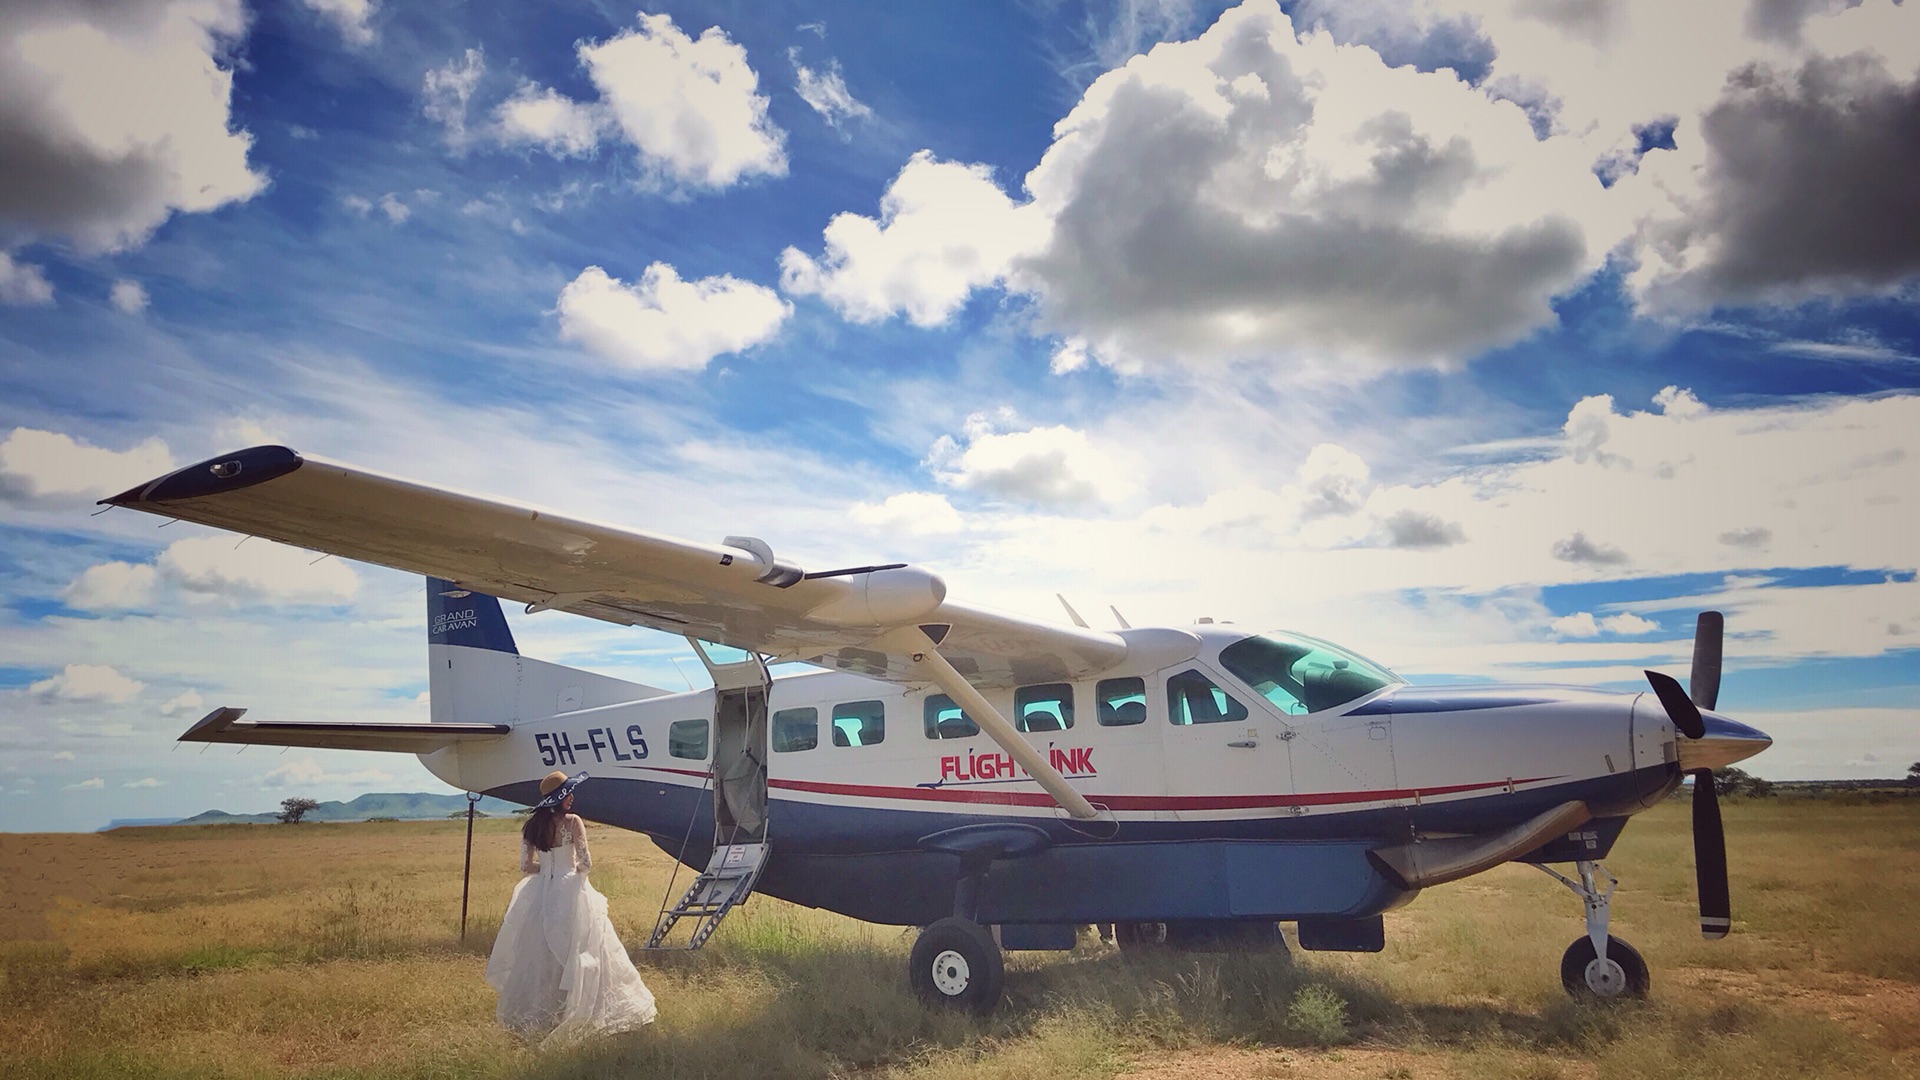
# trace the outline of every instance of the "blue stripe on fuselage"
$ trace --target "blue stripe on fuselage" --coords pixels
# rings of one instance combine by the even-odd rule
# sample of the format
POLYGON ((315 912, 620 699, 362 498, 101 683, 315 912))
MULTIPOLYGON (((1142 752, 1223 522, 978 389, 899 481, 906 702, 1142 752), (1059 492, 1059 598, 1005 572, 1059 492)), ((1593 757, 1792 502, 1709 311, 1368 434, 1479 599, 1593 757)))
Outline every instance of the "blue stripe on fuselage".
MULTIPOLYGON (((1121 821, 1111 839, 1093 839, 1059 819, 864 807, 776 798, 769 799, 770 838, 774 854, 759 890, 783 899, 881 923, 918 926, 951 913, 958 857, 919 849, 919 838, 963 825, 1016 821, 1046 830, 1054 845, 1032 858, 995 864, 979 915, 983 921, 1060 922, 1189 918, 1369 916, 1405 898, 1365 864, 1365 850, 1419 831, 1475 833, 1498 831, 1574 798, 1586 801, 1600 817, 1629 815, 1673 786, 1675 771, 1662 766, 1629 773, 1462 799, 1360 810, 1193 821, 1121 821)), ((575 811, 588 819, 646 833, 669 854, 690 866, 705 867, 714 831, 710 788, 620 777, 597 777, 577 790, 575 811)), ((530 780, 488 791, 492 795, 524 804, 537 800, 537 785, 530 780)), ((1581 856, 1602 859, 1604 849, 1581 856)))

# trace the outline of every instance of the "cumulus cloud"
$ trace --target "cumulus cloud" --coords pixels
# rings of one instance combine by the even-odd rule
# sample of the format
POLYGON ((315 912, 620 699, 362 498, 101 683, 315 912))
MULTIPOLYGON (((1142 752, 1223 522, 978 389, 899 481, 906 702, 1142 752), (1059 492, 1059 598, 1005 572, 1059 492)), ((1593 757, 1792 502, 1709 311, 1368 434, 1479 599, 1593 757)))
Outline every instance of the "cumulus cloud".
POLYGON ((117 452, 85 444, 63 434, 21 427, 14 429, 0 445, 0 500, 88 500, 118 493, 134 483, 154 478, 175 468, 167 446, 157 438, 148 439, 127 450, 117 452))
POLYGON ((1387 546, 1400 548, 1421 549, 1441 548, 1464 542, 1466 538, 1460 523, 1447 521, 1434 514, 1408 509, 1395 512, 1381 523, 1387 546))
POLYGON ((997 428, 1013 418, 975 415, 966 422, 964 442, 945 435, 935 442, 926 463, 941 484, 1003 500, 1066 509, 1118 502, 1130 496, 1138 487, 1125 466, 1113 453, 1095 446, 1085 432, 1063 425, 1006 431, 997 428))
POLYGON ((118 4, 73 4, 50 0, 17 0, 0 8, 0 176, 0 227, 27 237, 64 239, 89 252, 122 249, 142 242, 173 213, 207 211, 258 194, 267 179, 248 165, 251 136, 231 129, 231 70, 222 65, 226 47, 243 35, 247 22, 239 0, 133 0, 118 4))
POLYGON ((63 786, 63 791, 78 791, 101 790, 105 786, 102 778, 96 777, 63 786))
POLYGON ((596 149, 605 119, 596 108, 575 101, 550 89, 525 82, 515 94, 495 109, 495 123, 502 143, 536 146, 557 157, 582 156, 596 149))
POLYGON ((1584 532, 1575 532, 1572 536, 1556 541, 1552 548, 1553 557, 1565 562, 1603 566, 1623 565, 1631 561, 1625 552, 1616 547, 1596 543, 1588 539, 1584 532))
POLYGON ((796 90, 804 102, 816 112, 831 127, 838 129, 846 122, 873 118, 872 108, 854 98, 846 86, 839 62, 832 59, 824 72, 811 69, 801 62, 799 48, 789 48, 789 58, 795 70, 796 90))
POLYGON ((924 492, 905 492, 890 496, 878 504, 861 502, 852 507, 850 515, 858 523, 882 530, 917 535, 941 534, 959 532, 964 528, 964 520, 943 494, 924 492))
POLYGON ((76 761, 76 756, 73 751, 61 750, 52 754, 50 759, 57 761, 76 761))
POLYGON ((193 598, 239 602, 262 600, 332 604, 349 602, 358 592, 358 577, 349 565, 338 559, 318 558, 312 552, 252 537, 236 545, 230 536, 219 535, 185 539, 172 543, 156 560, 157 575, 193 598))
POLYGON ((845 212, 834 217, 824 231, 825 252, 817 259, 789 246, 781 255, 782 288, 795 295, 818 295, 851 322, 874 323, 899 314, 922 326, 939 325, 960 308, 971 290, 1001 279, 1014 257, 1033 248, 1038 238, 1033 214, 1016 206, 993 181, 988 167, 939 161, 928 151, 915 154, 882 196, 878 219, 845 212))
POLYGON ((166 786, 167 782, 150 776, 136 780, 125 782, 122 786, 129 789, 151 789, 166 786))
POLYGON ((124 704, 139 694, 145 684, 122 674, 111 666, 88 664, 69 664, 59 673, 28 685, 29 692, 46 700, 77 703, 101 703, 124 704))
POLYGON ((653 263, 632 286, 608 275, 598 266, 588 267, 561 291, 557 306, 562 338, 579 343, 596 356, 642 371, 698 370, 715 356, 739 352, 773 338, 792 310, 772 289, 724 275, 685 282, 667 263, 653 263))
POLYGON ((197 691, 190 689, 161 705, 159 712, 166 717, 182 711, 192 712, 201 708, 204 704, 204 700, 197 691))
POLYGON ((1025 183, 1052 228, 1047 246, 1017 263, 1011 282, 1038 297, 1046 326, 1093 341, 1103 353, 1196 360, 1307 352, 1385 362, 1430 362, 1460 359, 1554 321, 1548 300, 1589 275, 1624 231, 1582 149, 1560 140, 1538 140, 1520 108, 1491 98, 1447 72, 1388 67, 1372 49, 1339 46, 1329 35, 1298 36, 1276 3, 1249 0, 1192 42, 1162 45, 1097 80, 1056 130, 1056 140, 1025 183))
POLYGON ((638 149, 641 164, 655 179, 668 185, 705 189, 723 188, 755 175, 785 175, 784 133, 767 118, 768 99, 757 92, 758 80, 744 49, 718 27, 709 27, 696 40, 679 29, 668 15, 640 15, 640 25, 603 42, 581 44, 578 54, 620 133, 638 149))
POLYGON ((311 757, 303 757, 289 761, 270 770, 259 779, 260 786, 269 789, 374 783, 386 782, 394 779, 392 774, 375 769, 365 769, 341 772, 330 772, 311 757))
POLYGON ((149 296, 143 285, 131 279, 121 279, 114 282, 109 293, 109 301, 116 310, 129 315, 138 315, 149 306, 149 296))
POLYGON ((50 304, 53 300, 54 292, 42 269, 38 266, 17 261, 5 251, 0 251, 0 304, 32 306, 50 304))
POLYGON ((158 575, 153 566, 115 561, 89 567, 62 592, 62 600, 70 607, 81 610, 119 610, 145 608, 153 601, 158 575))
POLYGON ((1758 526, 1750 526, 1720 533, 1718 539, 1722 543, 1735 548, 1758 551, 1765 550, 1772 538, 1772 530, 1758 526))
POLYGON ((469 104, 486 69, 483 49, 477 47, 466 49, 462 57, 430 70, 424 75, 422 84, 423 114, 443 126, 449 144, 457 149, 465 147, 469 138, 467 123, 469 104))
MULTIPOLYGON (((1649 226, 1634 284, 1659 307, 1697 308, 1725 302, 1796 301, 1819 295, 1867 292, 1893 287, 1920 272, 1920 214, 1914 210, 1913 192, 1920 189, 1920 76, 1895 77, 1879 55, 1860 53, 1842 57, 1813 56, 1792 70, 1755 62, 1731 73, 1724 95, 1699 120, 1704 157, 1697 194, 1682 196, 1671 212, 1649 226)), ((1909 31, 1920 34, 1920 18, 1909 31)))
POLYGON ((379 6, 377 0, 302 0, 305 6, 331 22, 349 44, 359 47, 370 45, 375 39, 376 34, 369 21, 377 13, 379 6))
POLYGON ((1603 633, 1628 636, 1648 633, 1659 629, 1659 623, 1628 613, 1623 613, 1598 619, 1591 612, 1578 612, 1554 619, 1550 625, 1552 632, 1561 637, 1582 638, 1593 638, 1603 633))

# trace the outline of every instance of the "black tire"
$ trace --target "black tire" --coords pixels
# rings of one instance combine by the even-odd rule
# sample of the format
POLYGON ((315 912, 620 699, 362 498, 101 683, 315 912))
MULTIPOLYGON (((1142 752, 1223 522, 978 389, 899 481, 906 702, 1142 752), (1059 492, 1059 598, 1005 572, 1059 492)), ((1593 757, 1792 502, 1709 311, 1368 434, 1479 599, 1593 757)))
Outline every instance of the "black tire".
POLYGON ((1613 936, 1608 937, 1608 958, 1619 965, 1623 979, 1612 982, 1603 979, 1605 972, 1593 969, 1594 981, 1589 980, 1590 967, 1598 957, 1590 938, 1583 935, 1572 943, 1563 955, 1561 969, 1563 987, 1575 1000, 1598 1001, 1644 999, 1650 991, 1650 973, 1645 961, 1634 947, 1624 940, 1613 936))
POLYGON ((991 1011, 1001 1000, 1004 983, 1003 953, 986 928, 969 920, 949 916, 925 928, 916 940, 910 956, 910 980, 915 993, 925 1002, 982 1014, 991 1011))
POLYGON ((1139 953, 1163 950, 1168 947, 1170 934, 1168 924, 1164 922, 1120 922, 1114 924, 1114 942, 1124 953, 1139 953))

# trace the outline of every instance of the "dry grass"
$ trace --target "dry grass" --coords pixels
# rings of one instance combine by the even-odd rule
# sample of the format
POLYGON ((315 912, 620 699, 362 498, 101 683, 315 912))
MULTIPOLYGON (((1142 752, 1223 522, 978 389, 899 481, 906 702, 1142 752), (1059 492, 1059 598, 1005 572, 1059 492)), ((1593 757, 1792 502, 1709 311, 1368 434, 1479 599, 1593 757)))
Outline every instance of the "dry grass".
MULTIPOLYGON (((1007 1005, 985 1021, 926 1010, 907 993, 903 968, 912 935, 760 898, 734 915, 705 951, 638 958, 663 1008, 650 1029, 564 1053, 536 1054, 497 1029, 481 971, 515 874, 517 839, 510 821, 483 822, 476 840, 473 913, 467 942, 458 940, 461 822, 144 829, 85 836, 0 836, 0 1076, 319 1077, 967 1077, 1254 1076, 1579 1078, 1612 1077, 1920 1076, 1920 939, 1910 931, 1909 899, 1920 891, 1920 804, 1846 805, 1798 799, 1726 804, 1734 865, 1737 935, 1717 944, 1697 938, 1685 806, 1662 806, 1632 827, 1610 864, 1624 879, 1614 924, 1654 965, 1653 1000, 1615 1008, 1575 1007, 1558 989, 1557 957, 1580 930, 1577 901, 1541 873, 1513 866, 1429 893, 1390 918, 1388 951, 1377 956, 1122 956, 1089 940, 1071 954, 1013 954, 1007 1005)), ((618 928, 629 943, 645 938, 672 867, 644 838, 595 828, 595 884, 610 897, 618 928)))

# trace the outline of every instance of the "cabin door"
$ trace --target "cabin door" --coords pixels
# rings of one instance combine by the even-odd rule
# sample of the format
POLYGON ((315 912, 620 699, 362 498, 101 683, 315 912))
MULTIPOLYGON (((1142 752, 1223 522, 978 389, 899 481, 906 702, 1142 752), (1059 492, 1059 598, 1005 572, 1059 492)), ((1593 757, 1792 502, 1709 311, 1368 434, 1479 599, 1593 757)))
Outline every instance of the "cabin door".
POLYGON ((767 838, 768 694, 771 680, 762 656, 689 638, 714 682, 714 782, 716 846, 764 842, 767 838))

